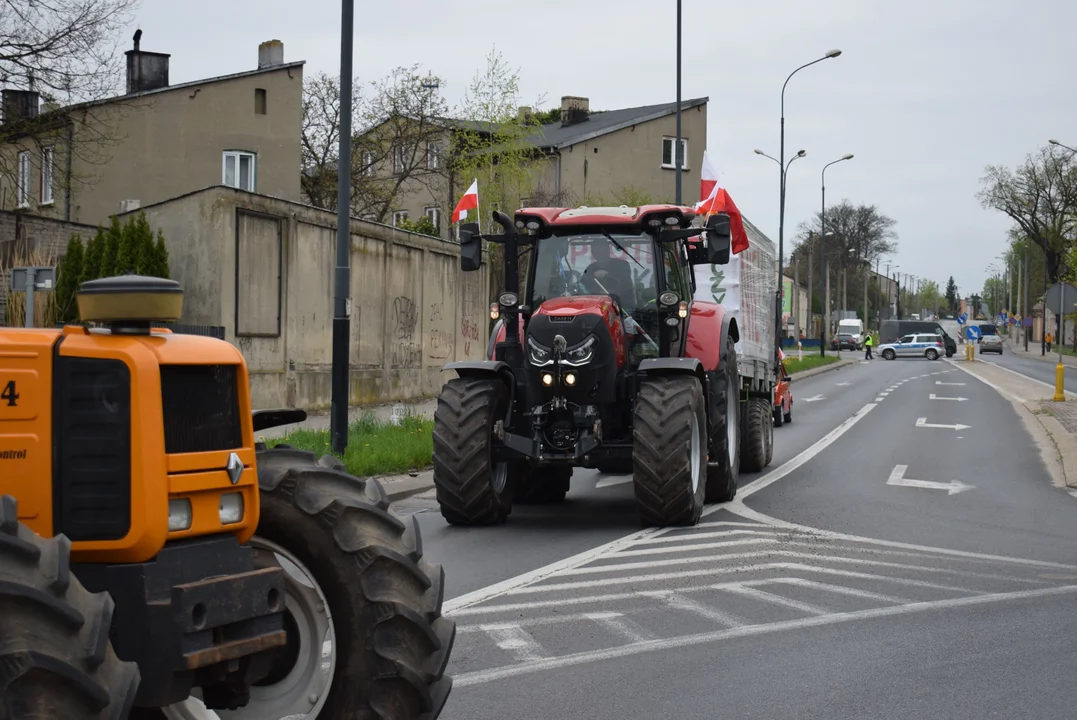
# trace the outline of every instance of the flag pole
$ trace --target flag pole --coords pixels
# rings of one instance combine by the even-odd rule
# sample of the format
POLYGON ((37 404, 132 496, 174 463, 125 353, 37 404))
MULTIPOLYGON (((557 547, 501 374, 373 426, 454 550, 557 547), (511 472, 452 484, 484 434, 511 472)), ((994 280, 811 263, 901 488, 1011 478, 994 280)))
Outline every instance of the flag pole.
POLYGON ((479 203, 479 198, 477 184, 477 177, 472 181, 476 188, 476 206, 477 220, 479 224, 480 235, 482 231, 481 224, 481 207, 479 203))

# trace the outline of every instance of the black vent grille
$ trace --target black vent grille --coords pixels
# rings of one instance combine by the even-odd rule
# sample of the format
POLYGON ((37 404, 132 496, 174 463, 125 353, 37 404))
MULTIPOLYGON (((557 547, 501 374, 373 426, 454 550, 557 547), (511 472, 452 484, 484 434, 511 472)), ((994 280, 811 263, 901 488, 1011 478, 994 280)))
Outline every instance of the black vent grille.
POLYGON ((165 447, 167 454, 204 452, 242 448, 237 372, 237 365, 162 365, 160 369, 161 377, 165 447))
POLYGON ((120 360, 65 357, 55 356, 54 391, 54 532, 66 534, 72 541, 115 540, 125 538, 130 526, 131 508, 131 424, 130 375, 126 364, 120 360))
POLYGON ((551 315, 547 317, 549 317, 551 322, 556 323, 572 323, 576 316, 571 316, 551 315))

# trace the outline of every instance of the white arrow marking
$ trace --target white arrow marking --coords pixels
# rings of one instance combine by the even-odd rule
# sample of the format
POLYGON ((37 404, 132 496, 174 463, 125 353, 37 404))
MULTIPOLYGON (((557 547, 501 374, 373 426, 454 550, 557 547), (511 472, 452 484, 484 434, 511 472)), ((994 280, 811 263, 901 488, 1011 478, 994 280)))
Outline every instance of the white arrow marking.
POLYGON ((596 489, 628 483, 633 481, 633 475, 627 475, 629 476, 606 478, 598 481, 595 486, 596 489))
POLYGON ((846 383, 837 383, 836 385, 840 387, 844 386, 848 386, 852 383, 844 382, 846 383))
POLYGON ((965 383, 951 383, 940 381, 936 381, 936 385, 943 386, 965 386, 965 383))
POLYGON ((813 402, 825 399, 825 397, 821 395, 817 395, 809 398, 804 398, 800 401, 805 402, 813 402))
POLYGON ((890 475, 887 484, 890 485, 931 489, 947 490, 949 495, 955 494, 972 489, 976 486, 964 484, 957 480, 953 480, 947 483, 909 479, 903 477, 907 469, 907 465, 897 465, 890 475))
POLYGON ((930 424, 926 422, 926 418, 918 418, 916 422, 916 427, 935 428, 940 428, 957 430, 970 429, 971 426, 960 424, 951 425, 941 424, 930 424))
POLYGON ((967 398, 961 397, 952 397, 938 396, 932 392, 929 396, 929 399, 936 400, 946 400, 959 401, 959 402, 968 400, 967 398))

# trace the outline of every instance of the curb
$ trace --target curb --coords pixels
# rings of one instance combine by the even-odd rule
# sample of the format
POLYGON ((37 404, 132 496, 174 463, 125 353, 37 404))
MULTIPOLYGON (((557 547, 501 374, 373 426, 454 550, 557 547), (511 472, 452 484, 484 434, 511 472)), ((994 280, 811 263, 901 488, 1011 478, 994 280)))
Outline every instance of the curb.
POLYGON ((416 495, 434 488, 432 470, 425 470, 415 476, 407 475, 396 475, 382 476, 376 478, 385 490, 390 502, 394 502, 416 495))
POLYGON ((1054 416, 1038 407, 1030 407, 1034 402, 1037 406, 1040 401, 1028 401, 1023 404, 1028 411, 1045 430, 1056 450, 1061 464, 1062 478, 1066 487, 1077 488, 1077 438, 1067 431, 1054 416))
POLYGON ((860 360, 839 360, 838 362, 789 374, 791 378, 807 378, 854 364, 858 364, 860 360))

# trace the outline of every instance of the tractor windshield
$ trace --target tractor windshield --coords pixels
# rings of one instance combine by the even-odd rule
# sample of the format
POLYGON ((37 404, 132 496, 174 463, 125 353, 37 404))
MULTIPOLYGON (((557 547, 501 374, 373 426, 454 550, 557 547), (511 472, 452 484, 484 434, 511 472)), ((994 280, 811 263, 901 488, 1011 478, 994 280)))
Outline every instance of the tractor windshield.
POLYGON ((537 308, 550 298, 590 295, 608 295, 614 299, 626 317, 626 331, 642 330, 642 335, 652 338, 658 337, 657 288, 655 275, 654 238, 646 233, 626 235, 600 232, 549 237, 538 241, 529 299, 532 307, 537 308))

